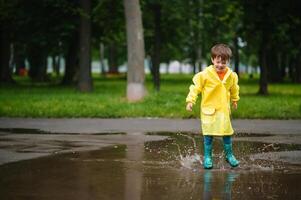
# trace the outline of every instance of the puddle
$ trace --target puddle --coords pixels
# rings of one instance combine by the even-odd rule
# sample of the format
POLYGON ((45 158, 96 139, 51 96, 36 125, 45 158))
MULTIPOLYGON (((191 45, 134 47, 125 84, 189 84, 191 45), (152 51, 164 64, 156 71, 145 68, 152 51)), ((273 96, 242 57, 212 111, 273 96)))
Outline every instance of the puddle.
MULTIPOLYGON (((79 133, 61 133, 45 131, 37 129, 18 128, 17 128, 0 128, 0 134, 5 134, 9 133, 18 134, 55 134, 64 135, 79 135, 79 133)), ((90 135, 124 135, 127 133, 122 132, 118 132, 112 133, 112 132, 110 133, 91 133, 90 135)), ((86 135, 88 134, 86 133, 85 133, 86 135)))
MULTIPOLYGON (((35 153, 40 149, 48 150, 48 156, 0 165, 0 189, 1 199, 97 199, 124 199, 128 200, 143 199, 229 199, 301 199, 300 185, 301 177, 301 143, 290 142, 286 143, 269 143, 270 139, 277 136, 268 135, 258 136, 243 135, 234 138, 234 153, 241 162, 240 166, 233 169, 225 162, 222 147, 222 141, 219 137, 213 140, 213 152, 214 168, 210 170, 204 170, 201 165, 203 152, 202 147, 202 137, 198 135, 179 133, 162 133, 145 135, 141 133, 122 135, 64 135, 60 137, 49 134, 40 136, 34 133, 34 139, 19 133, 11 136, 6 135, 0 136, 0 150, 8 150, 10 145, 14 142, 26 149, 26 145, 20 141, 27 141, 28 149, 35 153), (35 139, 36 146, 30 146, 35 139), (103 146, 99 144, 107 144, 103 146)), ((299 140, 299 135, 292 136, 291 140, 299 140)))

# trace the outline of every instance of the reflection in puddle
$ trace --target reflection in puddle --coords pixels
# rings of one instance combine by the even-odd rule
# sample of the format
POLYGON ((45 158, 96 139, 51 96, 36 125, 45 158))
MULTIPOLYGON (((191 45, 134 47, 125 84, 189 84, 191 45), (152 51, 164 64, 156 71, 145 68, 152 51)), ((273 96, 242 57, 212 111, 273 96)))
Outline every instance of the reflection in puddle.
MULTIPOLYGON (((266 142, 234 141, 234 151, 241 163, 238 168, 232 169, 224 160, 224 156, 222 152, 222 140, 214 139, 213 146, 214 169, 210 170, 204 170, 201 164, 203 152, 202 147, 202 137, 198 135, 188 135, 163 133, 159 135, 169 136, 164 140, 121 144, 103 148, 102 150, 69 153, 56 155, 30 160, 7 164, 0 166, 0 189, 1 199, 110 199, 124 199, 128 200, 145 199, 240 199, 301 199, 299 182, 301 181, 301 163, 296 161, 300 160, 301 145, 297 144, 273 144, 266 142), (273 153, 278 154, 279 159, 268 159, 273 153), (295 151, 292 157, 288 152, 284 157, 281 152, 295 151), (290 162, 291 158, 295 162, 290 162)), ((152 137, 152 133, 148 137, 152 137)))
POLYGON ((232 185, 235 181, 239 174, 235 172, 229 172, 222 175, 221 180, 223 180, 222 184, 223 186, 221 191, 217 191, 213 189, 216 184, 219 180, 216 175, 214 176, 212 171, 210 170, 206 170, 203 175, 203 198, 201 198, 205 200, 218 199, 232 199, 231 197, 232 185), (214 177, 217 180, 213 180, 214 177))

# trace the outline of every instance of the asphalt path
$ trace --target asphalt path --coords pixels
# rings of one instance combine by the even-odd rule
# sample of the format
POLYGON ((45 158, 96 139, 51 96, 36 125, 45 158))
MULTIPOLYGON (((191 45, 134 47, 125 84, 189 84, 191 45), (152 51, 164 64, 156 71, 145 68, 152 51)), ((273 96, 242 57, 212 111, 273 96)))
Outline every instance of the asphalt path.
MULTIPOLYGON (((155 118, 128 118, 110 119, 88 118, 61 118, 57 119, 51 118, 0 118, 0 129, 34 129, 45 132, 52 133, 84 134, 121 133, 119 132, 126 133, 140 132, 144 133, 151 132, 188 132, 199 133, 201 132, 199 119, 177 119, 155 118)), ((287 134, 301 134, 301 120, 272 120, 250 119, 235 119, 231 122, 236 133, 259 134, 271 134, 275 135, 280 134, 282 135, 287 134)))

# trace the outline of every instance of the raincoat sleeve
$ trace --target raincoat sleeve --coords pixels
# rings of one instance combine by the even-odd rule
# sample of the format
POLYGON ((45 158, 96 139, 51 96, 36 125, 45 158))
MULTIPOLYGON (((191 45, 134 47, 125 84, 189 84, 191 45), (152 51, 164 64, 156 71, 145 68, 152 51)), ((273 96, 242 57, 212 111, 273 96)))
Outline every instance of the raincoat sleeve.
POLYGON ((240 99, 239 94, 239 88, 238 81, 238 77, 236 73, 233 73, 233 84, 230 90, 231 100, 234 101, 238 101, 240 99))
POLYGON ((200 92, 202 91, 204 79, 203 74, 202 72, 201 72, 197 74, 193 77, 192 82, 193 80, 193 84, 190 85, 189 90, 189 94, 188 94, 186 99, 186 103, 190 102, 194 104, 195 104, 195 103, 200 92))

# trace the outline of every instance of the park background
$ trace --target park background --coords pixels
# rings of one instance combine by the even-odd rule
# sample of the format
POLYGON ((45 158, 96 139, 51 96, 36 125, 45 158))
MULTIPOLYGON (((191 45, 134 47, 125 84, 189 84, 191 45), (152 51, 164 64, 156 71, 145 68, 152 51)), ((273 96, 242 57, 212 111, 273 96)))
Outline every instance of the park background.
POLYGON ((240 99, 237 111, 233 112, 233 118, 262 118, 285 119, 301 118, 301 31, 300 2, 296 0, 279 1, 257 0, 252 1, 242 0, 222 0, 218 1, 200 0, 168 0, 162 1, 152 0, 28 0, 2 0, 0 4, 0 84, 0 117, 93 117, 106 118, 139 117, 196 118, 200 111, 197 105, 192 113, 185 111, 185 100, 193 74, 197 73, 210 64, 210 48, 217 43, 228 43, 234 52, 230 67, 239 74, 240 99))

